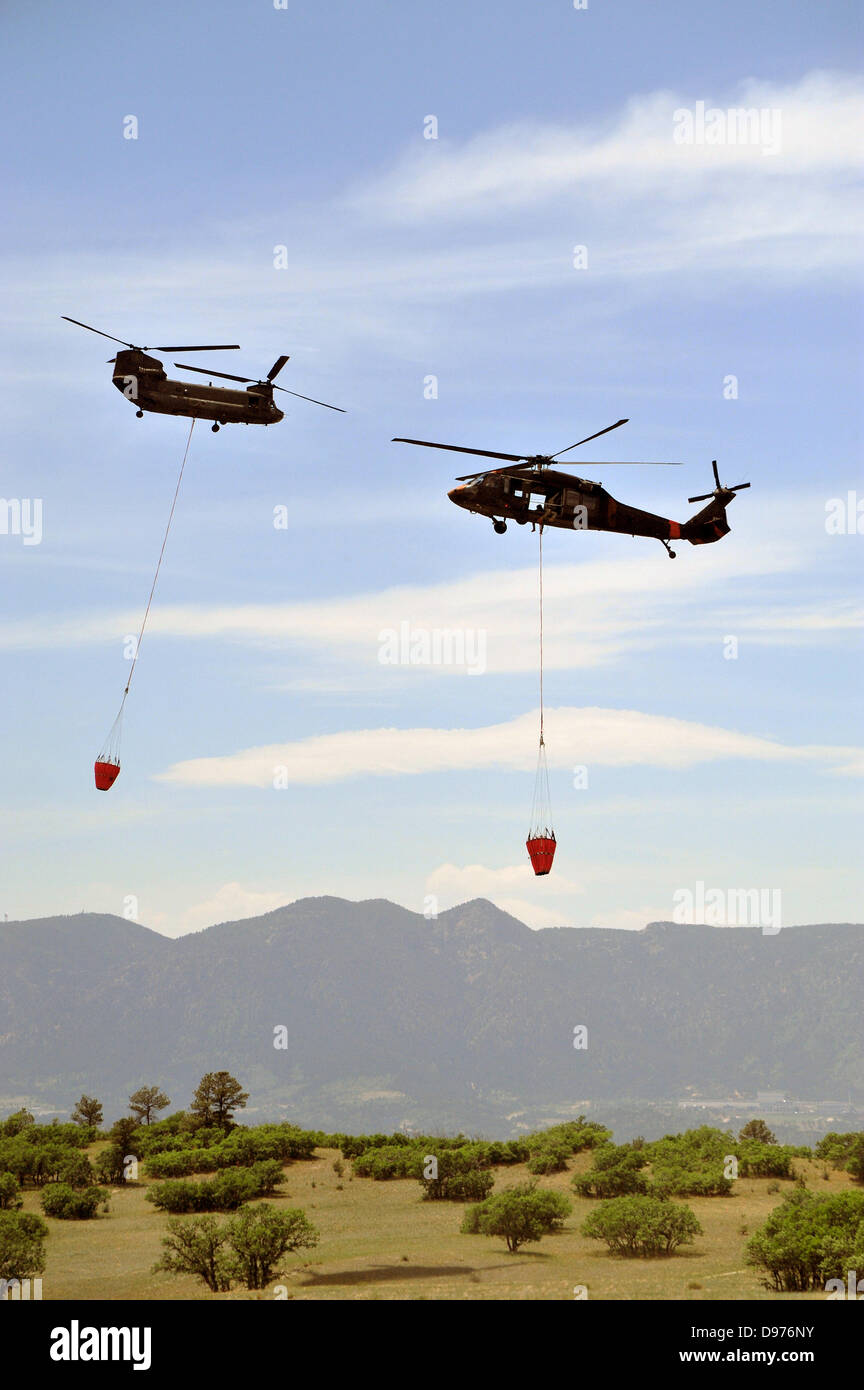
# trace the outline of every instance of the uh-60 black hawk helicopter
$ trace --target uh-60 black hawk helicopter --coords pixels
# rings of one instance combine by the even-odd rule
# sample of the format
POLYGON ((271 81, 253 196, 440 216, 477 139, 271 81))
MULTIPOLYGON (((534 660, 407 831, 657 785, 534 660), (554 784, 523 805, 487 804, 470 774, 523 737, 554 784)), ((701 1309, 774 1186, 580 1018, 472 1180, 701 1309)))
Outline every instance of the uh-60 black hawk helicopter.
MULTIPOLYGON (((67 316, 61 316, 67 321, 121 344, 127 349, 108 361, 114 364, 113 383, 135 406, 138 418, 142 418, 144 411, 213 420, 212 431, 217 432, 222 424, 237 423, 269 425, 277 423, 285 417, 273 401, 273 391, 278 390, 344 414, 342 409, 275 385, 275 378, 290 359, 287 355, 280 356, 262 381, 180 363, 173 365, 209 377, 216 377, 245 384, 248 389, 242 391, 169 379, 160 360, 147 355, 149 349, 131 344, 67 316)), ((236 344, 159 346, 154 350, 168 352, 239 350, 236 344)))
MULTIPOLYGON (((690 503, 707 500, 710 504, 683 524, 618 502, 599 483, 564 472, 552 466, 559 456, 629 422, 625 418, 553 455, 523 456, 397 437, 394 441, 511 461, 511 465, 457 478, 460 485, 447 493, 451 501, 471 512, 491 517, 496 534, 505 534, 508 519, 524 524, 565 528, 603 530, 659 539, 672 559, 676 555, 668 542, 680 539, 695 545, 714 543, 729 532, 725 510, 736 492, 751 485, 745 482, 729 489, 720 483, 716 460, 712 464, 716 486, 712 492, 689 498, 690 503)), ((608 466, 606 462, 592 462, 587 467, 608 466)), ((629 462, 618 466, 641 466, 629 462)), ((672 463, 656 466, 682 466, 672 463)))

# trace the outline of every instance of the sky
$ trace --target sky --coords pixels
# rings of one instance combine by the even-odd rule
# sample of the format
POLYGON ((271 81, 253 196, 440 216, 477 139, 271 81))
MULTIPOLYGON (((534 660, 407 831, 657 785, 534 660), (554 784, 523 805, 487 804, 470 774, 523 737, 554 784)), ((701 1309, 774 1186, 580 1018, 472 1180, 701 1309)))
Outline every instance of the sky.
POLYGON ((172 937, 315 895, 391 899, 427 916, 483 895, 532 926, 639 928, 714 889, 718 922, 736 926, 733 893, 781 893, 783 924, 860 920, 862 534, 861 409, 861 18, 852 2, 698 5, 679 0, 408 5, 209 0, 124 7, 84 2, 52 13, 12 2, 2 13, 5 218, 2 229, 2 481, 0 505, 0 912, 11 920, 87 910, 128 916, 172 937), (558 849, 552 875, 535 879, 525 850, 538 740, 537 535, 454 509, 446 493, 472 460, 390 442, 395 434, 515 453, 554 452, 624 416, 630 424, 580 451, 588 460, 681 460, 682 468, 588 468, 619 500, 684 521, 717 462, 724 483, 751 482, 728 509, 731 534, 714 547, 680 544, 674 565, 654 540, 549 530, 544 534, 546 742, 558 849), (284 386, 346 408, 344 416, 282 395, 277 427, 196 427, 148 626, 125 711, 121 776, 107 795, 94 790, 92 765, 119 706, 186 442, 186 421, 135 412, 110 383, 109 343, 60 320, 65 314, 132 342, 240 342, 242 351, 200 357, 215 369, 262 375, 285 352, 284 386), (451 661, 401 658, 443 633, 455 634, 451 661), (728 111, 761 113, 743 140, 728 111))

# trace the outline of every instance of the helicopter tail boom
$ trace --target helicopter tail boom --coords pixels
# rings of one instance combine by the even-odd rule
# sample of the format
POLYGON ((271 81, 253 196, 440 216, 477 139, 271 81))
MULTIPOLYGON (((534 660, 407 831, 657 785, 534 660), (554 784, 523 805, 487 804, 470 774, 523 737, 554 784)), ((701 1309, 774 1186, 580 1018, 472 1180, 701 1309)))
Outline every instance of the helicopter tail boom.
POLYGON ((731 529, 726 518, 725 505, 713 500, 712 503, 680 526, 680 538, 688 541, 694 545, 710 544, 722 539, 731 529))

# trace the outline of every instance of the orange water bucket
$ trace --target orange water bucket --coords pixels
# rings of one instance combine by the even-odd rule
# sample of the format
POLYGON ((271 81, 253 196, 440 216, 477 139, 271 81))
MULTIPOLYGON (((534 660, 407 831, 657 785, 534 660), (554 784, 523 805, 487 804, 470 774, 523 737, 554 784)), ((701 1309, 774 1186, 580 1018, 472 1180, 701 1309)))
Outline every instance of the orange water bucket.
POLYGON ((120 772, 120 761, 114 761, 97 759, 94 765, 95 783, 97 790, 106 791, 111 788, 120 772))
POLYGON ((556 848, 556 841, 554 837, 543 836, 530 838, 526 841, 526 845, 536 877, 550 874, 556 848))

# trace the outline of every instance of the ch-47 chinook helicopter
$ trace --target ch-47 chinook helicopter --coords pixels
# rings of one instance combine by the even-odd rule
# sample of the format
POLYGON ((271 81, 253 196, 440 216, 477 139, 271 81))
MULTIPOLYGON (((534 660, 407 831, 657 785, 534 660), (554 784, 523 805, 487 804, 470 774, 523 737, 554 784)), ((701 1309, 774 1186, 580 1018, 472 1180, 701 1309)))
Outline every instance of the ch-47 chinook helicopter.
MULTIPOLYGON (((510 466, 492 469, 456 479, 461 485, 447 493, 451 501, 471 512, 491 517, 496 534, 505 534, 508 519, 523 524, 566 528, 602 530, 660 539, 671 559, 676 557, 668 542, 680 539, 698 545, 716 542, 729 532, 725 511, 737 491, 750 486, 747 482, 728 489, 720 483, 716 460, 712 464, 716 486, 712 492, 689 498, 690 503, 707 500, 710 504, 683 524, 618 502, 598 483, 562 471, 552 466, 559 456, 629 422, 625 418, 553 455, 522 456, 398 437, 395 441, 510 461, 510 466)), ((594 460, 585 467, 608 466, 594 460)), ((682 466, 665 462, 657 466, 682 466)), ((623 466, 640 466, 629 462, 623 466)))
MULTIPOLYGON (((180 363, 173 365, 209 377, 217 377, 244 384, 249 388, 242 391, 169 379, 160 360, 147 355, 149 348, 136 346, 66 316, 61 316, 67 321, 121 344, 127 349, 108 361, 114 364, 113 383, 137 408, 136 416, 142 418, 144 411, 213 420, 212 431, 217 432, 222 424, 237 423, 269 425, 280 422, 284 417, 273 401, 273 391, 278 390, 344 414, 342 409, 275 385, 275 378, 290 359, 287 355, 280 356, 262 381, 180 363)), ((239 350, 239 344, 160 346, 154 350, 168 352, 239 350)))

